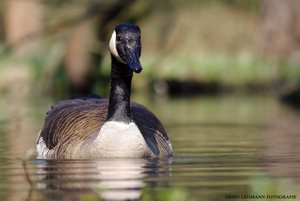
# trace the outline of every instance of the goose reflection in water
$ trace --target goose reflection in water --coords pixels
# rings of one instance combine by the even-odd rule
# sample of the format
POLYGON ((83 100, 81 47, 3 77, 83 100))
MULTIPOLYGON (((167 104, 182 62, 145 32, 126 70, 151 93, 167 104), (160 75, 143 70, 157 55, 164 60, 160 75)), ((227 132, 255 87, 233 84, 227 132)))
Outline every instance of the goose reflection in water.
POLYGON ((153 177, 158 176, 169 176, 170 172, 170 161, 153 160, 143 159, 114 158, 116 159, 87 160, 38 160, 37 171, 37 183, 32 183, 32 187, 42 194, 46 200, 82 200, 86 196, 93 196, 97 200, 138 200, 141 198, 143 189, 146 185, 157 186, 163 186, 168 184, 166 183, 158 182, 148 183, 144 180, 149 176, 153 177))

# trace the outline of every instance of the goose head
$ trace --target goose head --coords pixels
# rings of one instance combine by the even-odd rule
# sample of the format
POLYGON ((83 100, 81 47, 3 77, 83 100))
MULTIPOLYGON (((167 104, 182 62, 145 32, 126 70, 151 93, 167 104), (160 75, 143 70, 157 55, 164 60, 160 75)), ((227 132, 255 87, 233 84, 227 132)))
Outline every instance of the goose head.
POLYGON ((141 54, 141 32, 139 27, 133 24, 121 24, 117 26, 116 27, 113 32, 109 42, 109 48, 112 55, 116 60, 126 65, 131 70, 136 73, 140 73, 142 71, 142 67, 139 59, 141 54))

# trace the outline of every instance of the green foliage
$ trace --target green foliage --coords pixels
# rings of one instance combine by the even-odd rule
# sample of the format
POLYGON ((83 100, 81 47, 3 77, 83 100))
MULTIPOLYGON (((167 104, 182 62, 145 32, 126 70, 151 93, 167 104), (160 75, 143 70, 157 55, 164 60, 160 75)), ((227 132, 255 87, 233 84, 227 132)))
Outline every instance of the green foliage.
MULTIPOLYGON (((258 37, 258 15, 259 1, 225 0, 199 1, 193 0, 183 2, 177 0, 156 2, 152 3, 141 2, 133 5, 130 10, 138 16, 145 12, 152 12, 147 18, 139 22, 143 31, 143 42, 144 46, 142 58, 143 74, 134 77, 133 87, 140 87, 142 82, 144 87, 151 81, 159 79, 168 80, 173 79, 183 81, 189 80, 208 83, 216 83, 221 86, 242 89, 249 86, 261 87, 272 86, 279 82, 292 82, 300 80, 299 62, 283 61, 270 61, 260 55, 258 37), (198 19, 197 21, 189 19, 198 19)), ((24 63, 28 66, 33 79, 33 87, 46 92, 53 92, 61 97, 69 91, 71 82, 63 69, 62 65, 66 49, 66 36, 71 33, 58 30, 57 33, 45 33, 41 48, 36 53, 21 59, 14 60, 13 56, 4 54, 0 55, 0 69, 9 69, 11 65, 24 63), (9 65, 2 64, 4 60, 11 60, 9 65)), ((63 19, 67 8, 69 19, 82 11, 74 8, 90 5, 93 1, 87 0, 82 2, 78 1, 71 6, 71 1, 54 1, 50 3, 42 2, 49 7, 49 12, 54 15, 49 17, 49 22, 54 19, 59 21, 63 19)), ((110 56, 105 43, 105 57, 101 64, 101 78, 95 80, 93 91, 106 96, 108 80, 110 73, 110 56)), ((129 11, 125 9, 120 15, 124 21, 129 11)), ((136 17, 127 17, 131 19, 136 17)))
POLYGON ((299 67, 297 69, 297 64, 283 63, 278 63, 273 61, 269 61, 259 56, 248 54, 233 55, 225 54, 204 54, 196 56, 184 55, 174 55, 164 58, 160 64, 156 66, 152 66, 151 61, 146 62, 145 69, 152 69, 145 73, 154 74, 154 72, 160 72, 155 74, 155 79, 195 80, 193 81, 200 81, 210 83, 219 83, 220 85, 227 86, 238 89, 250 86, 272 86, 277 81, 282 80, 287 81, 299 79, 300 75, 299 67))

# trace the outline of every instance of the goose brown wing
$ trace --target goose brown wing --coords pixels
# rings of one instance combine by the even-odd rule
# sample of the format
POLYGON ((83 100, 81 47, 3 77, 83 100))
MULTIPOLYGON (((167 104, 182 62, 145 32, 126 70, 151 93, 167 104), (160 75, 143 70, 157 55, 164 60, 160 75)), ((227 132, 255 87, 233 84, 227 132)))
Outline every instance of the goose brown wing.
POLYGON ((51 108, 47 113, 44 126, 40 134, 44 141, 46 145, 49 149, 53 149, 61 140, 66 141, 75 139, 80 141, 84 140, 94 134, 98 132, 103 124, 107 115, 108 100, 102 99, 88 98, 86 99, 73 99, 62 101, 51 107, 51 108))
POLYGON ((168 137, 164 127, 157 117, 150 111, 145 107, 134 102, 131 106, 131 111, 135 122, 142 134, 147 144, 155 156, 171 156, 172 154, 172 149, 170 146, 168 137))

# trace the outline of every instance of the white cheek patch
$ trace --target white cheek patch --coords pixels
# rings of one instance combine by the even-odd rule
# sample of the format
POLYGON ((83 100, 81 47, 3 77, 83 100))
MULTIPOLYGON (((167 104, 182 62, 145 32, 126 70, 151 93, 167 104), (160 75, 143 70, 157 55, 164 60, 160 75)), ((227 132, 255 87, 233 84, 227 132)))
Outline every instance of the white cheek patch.
POLYGON ((117 51, 116 44, 116 34, 115 30, 112 34, 112 35, 109 42, 109 48, 113 56, 119 61, 123 63, 125 63, 121 58, 118 53, 117 51))

